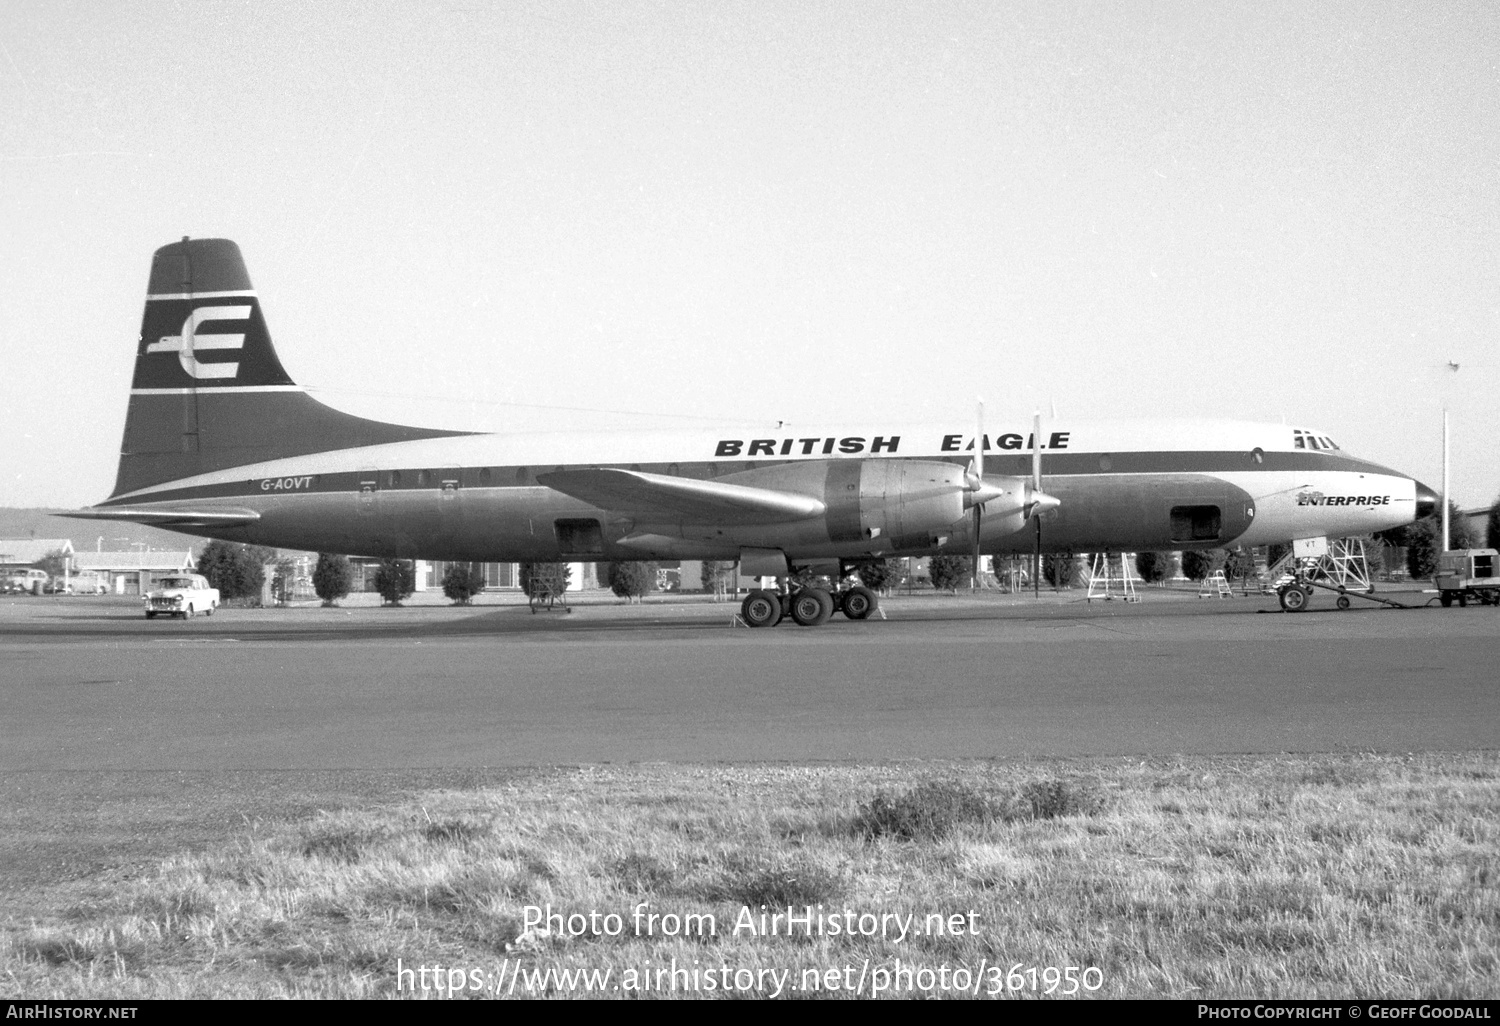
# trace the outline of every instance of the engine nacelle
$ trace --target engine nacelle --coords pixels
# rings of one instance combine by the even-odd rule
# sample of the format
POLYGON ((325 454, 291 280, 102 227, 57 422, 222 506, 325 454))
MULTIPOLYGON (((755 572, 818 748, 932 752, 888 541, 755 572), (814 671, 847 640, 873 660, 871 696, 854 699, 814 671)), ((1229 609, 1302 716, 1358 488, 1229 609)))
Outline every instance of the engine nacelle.
POLYGON ((835 542, 880 539, 896 550, 930 548, 938 537, 950 534, 954 524, 963 519, 966 495, 970 490, 963 467, 945 462, 904 460, 830 461, 825 486, 826 515, 829 538, 835 542))

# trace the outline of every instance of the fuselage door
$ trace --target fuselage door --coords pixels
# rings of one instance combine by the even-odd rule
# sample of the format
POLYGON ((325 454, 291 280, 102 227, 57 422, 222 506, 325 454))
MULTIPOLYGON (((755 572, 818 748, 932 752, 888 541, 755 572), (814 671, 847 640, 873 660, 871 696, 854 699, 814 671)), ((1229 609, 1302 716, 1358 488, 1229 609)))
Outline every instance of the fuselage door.
POLYGON ((603 555, 603 543, 601 526, 598 520, 590 518, 555 520, 555 529, 559 552, 562 557, 587 560, 596 559, 603 555))
POLYGON ((358 489, 357 498, 358 510, 361 515, 370 515, 375 511, 376 497, 379 490, 379 475, 377 470, 373 468, 361 468, 358 473, 358 489))
POLYGON ((1183 543, 1215 541, 1222 537, 1222 511, 1219 505, 1173 505, 1170 510, 1171 531, 1170 541, 1183 543))

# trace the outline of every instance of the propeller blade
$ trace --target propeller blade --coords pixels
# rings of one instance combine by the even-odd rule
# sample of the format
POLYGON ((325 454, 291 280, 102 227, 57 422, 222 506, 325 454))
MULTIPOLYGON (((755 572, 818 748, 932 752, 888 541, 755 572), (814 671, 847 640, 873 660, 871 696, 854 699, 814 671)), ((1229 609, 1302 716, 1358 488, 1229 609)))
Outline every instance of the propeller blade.
POLYGON ((1034 414, 1032 483, 1034 490, 1041 491, 1041 416, 1039 411, 1034 414))
POLYGON ((981 397, 977 402, 975 449, 972 469, 976 480, 975 501, 973 507, 973 537, 971 557, 971 590, 975 592, 979 591, 980 573, 980 551, 985 487, 983 477, 983 462, 986 439, 984 433, 983 401, 981 397))
POLYGON ((1041 559, 1042 533, 1040 515, 1035 518, 1035 544, 1032 565, 1032 572, 1034 591, 1034 597, 1039 597, 1039 587, 1041 559))
POLYGON ((1032 572, 1034 592, 1034 597, 1039 597, 1039 585, 1041 562, 1042 538, 1042 528, 1041 517, 1043 512, 1035 498, 1041 495, 1041 412, 1035 411, 1032 438, 1033 457, 1032 470, 1033 509, 1032 514, 1035 519, 1035 535, 1032 572))
POLYGON ((982 480, 984 471, 984 453, 986 440, 984 434, 984 404, 982 398, 977 401, 976 414, 976 428, 975 451, 973 461, 973 468, 976 475, 982 480))

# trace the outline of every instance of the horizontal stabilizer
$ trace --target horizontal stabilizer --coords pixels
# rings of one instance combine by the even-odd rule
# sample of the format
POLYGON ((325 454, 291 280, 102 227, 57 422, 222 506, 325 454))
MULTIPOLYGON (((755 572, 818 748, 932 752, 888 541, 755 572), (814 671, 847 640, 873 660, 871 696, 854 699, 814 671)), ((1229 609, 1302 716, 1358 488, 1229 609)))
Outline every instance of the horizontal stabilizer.
POLYGON ((773 523, 800 520, 822 514, 826 507, 821 500, 804 495, 763 488, 617 469, 588 469, 538 474, 538 483, 609 511, 645 518, 658 517, 681 521, 745 524, 773 523))
POLYGON ((197 510, 135 509, 112 507, 96 507, 56 515, 89 520, 120 520, 152 526, 180 528, 191 527, 231 527, 259 520, 261 515, 253 511, 240 509, 197 510))

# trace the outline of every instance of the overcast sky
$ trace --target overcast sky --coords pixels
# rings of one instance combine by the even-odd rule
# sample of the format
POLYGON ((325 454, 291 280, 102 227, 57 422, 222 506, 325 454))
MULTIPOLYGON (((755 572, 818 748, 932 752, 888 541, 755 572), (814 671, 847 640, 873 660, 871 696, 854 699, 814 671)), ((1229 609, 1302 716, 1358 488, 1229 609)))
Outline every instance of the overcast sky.
POLYGON ((239 242, 285 367, 326 402, 363 415, 465 429, 632 428, 884 418, 969 424, 982 393, 992 422, 1027 419, 1036 407, 1066 416, 1222 416, 1319 426, 1350 451, 1440 485, 1441 407, 1453 410, 1454 497, 1467 508, 1500 494, 1500 360, 1500 4, 1420 3, 770 3, 75 3, 5 0, 0 18, 0 506, 83 506, 103 499, 112 487, 151 252, 187 234, 239 242))

